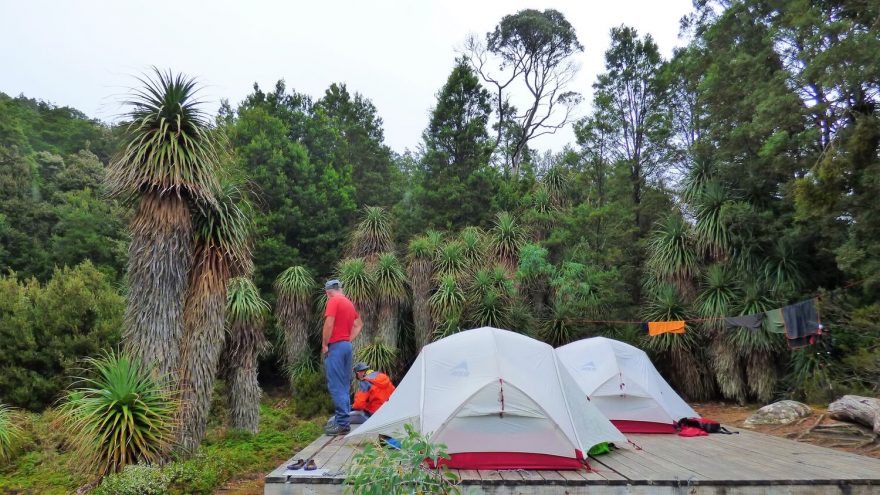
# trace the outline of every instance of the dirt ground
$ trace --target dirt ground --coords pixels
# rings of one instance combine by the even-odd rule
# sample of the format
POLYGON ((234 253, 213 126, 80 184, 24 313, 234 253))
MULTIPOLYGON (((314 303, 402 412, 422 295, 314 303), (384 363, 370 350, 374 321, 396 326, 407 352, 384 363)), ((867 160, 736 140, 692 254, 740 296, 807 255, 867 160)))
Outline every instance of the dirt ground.
MULTIPOLYGON (((825 408, 812 406, 813 414, 796 423, 788 425, 759 425, 749 428, 754 431, 854 453, 880 458, 880 442, 869 442, 871 436, 868 428, 840 422, 827 418, 825 408)), ((723 424, 743 428, 745 419, 760 407, 758 405, 742 406, 720 403, 700 403, 691 405, 701 416, 719 421, 723 424)), ((261 495, 263 491, 263 478, 266 473, 254 473, 231 482, 215 493, 225 495, 261 495)))
POLYGON ((795 423, 787 425, 757 425, 750 427, 744 425, 744 420, 761 406, 756 405, 752 406, 740 406, 722 403, 700 403, 691 405, 702 416, 722 423, 763 433, 809 443, 816 445, 873 457, 880 458, 880 443, 875 439, 869 428, 828 418, 824 407, 811 406, 813 414, 795 423))

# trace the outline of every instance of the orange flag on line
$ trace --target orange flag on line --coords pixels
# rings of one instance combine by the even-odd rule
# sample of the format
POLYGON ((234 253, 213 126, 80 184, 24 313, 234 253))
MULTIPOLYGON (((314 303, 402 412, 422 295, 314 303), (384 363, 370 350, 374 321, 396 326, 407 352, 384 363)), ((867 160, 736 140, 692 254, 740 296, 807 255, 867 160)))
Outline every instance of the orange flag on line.
POLYGON ((666 333, 670 333, 681 334, 685 333, 685 321, 679 321, 648 322, 648 332, 649 336, 654 336, 666 333))

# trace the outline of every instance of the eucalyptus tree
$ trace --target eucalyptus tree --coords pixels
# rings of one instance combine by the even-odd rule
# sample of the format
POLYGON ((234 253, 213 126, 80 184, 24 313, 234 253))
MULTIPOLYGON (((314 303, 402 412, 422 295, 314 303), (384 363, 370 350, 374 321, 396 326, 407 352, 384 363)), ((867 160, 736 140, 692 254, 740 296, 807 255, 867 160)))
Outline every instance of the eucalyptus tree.
POLYGON ((131 234, 128 267, 129 292, 125 320, 124 344, 143 364, 152 366, 158 376, 174 378, 179 367, 180 345, 183 329, 183 310, 192 258, 193 227, 189 204, 194 200, 215 205, 218 182, 216 173, 222 151, 196 96, 198 89, 195 80, 184 75, 154 70, 154 76, 141 79, 142 87, 134 91, 127 103, 132 109, 127 113, 126 140, 121 152, 110 162, 107 177, 110 195, 135 201, 137 206, 129 227, 131 234))
POLYGON ((572 111, 581 99, 579 93, 568 90, 578 70, 573 57, 583 50, 573 27, 560 11, 552 9, 543 10, 525 9, 511 15, 504 16, 492 32, 488 33, 485 41, 472 37, 466 41, 465 54, 492 92, 496 123, 495 149, 503 152, 501 163, 504 172, 513 177, 518 177, 530 142, 540 136, 554 133, 569 123, 572 111), (520 94, 524 95, 519 101, 513 102, 511 96, 520 94), (522 113, 516 112, 517 103, 523 108, 522 113))
POLYGON ((181 374, 180 379, 181 421, 178 432, 178 446, 186 452, 193 452, 203 440, 215 380, 225 339, 226 305, 229 280, 233 277, 249 272, 252 266, 249 244, 252 223, 249 204, 237 187, 229 185, 218 191, 216 203, 198 203, 194 217, 195 237, 195 263, 189 275, 189 287, 184 310, 184 332, 181 345, 181 374))
POLYGON ((226 310, 229 333, 223 361, 227 395, 232 427, 256 433, 259 425, 259 412, 261 391, 257 378, 258 356, 269 346, 264 334, 264 326, 269 313, 269 305, 260 296, 258 289, 248 278, 236 277, 229 284, 226 310))

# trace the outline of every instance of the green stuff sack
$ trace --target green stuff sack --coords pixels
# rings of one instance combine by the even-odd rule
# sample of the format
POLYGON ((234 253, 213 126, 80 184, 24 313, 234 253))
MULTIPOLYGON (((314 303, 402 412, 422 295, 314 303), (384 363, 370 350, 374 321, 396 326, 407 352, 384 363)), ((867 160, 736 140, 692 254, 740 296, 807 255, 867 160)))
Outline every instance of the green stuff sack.
POLYGON ((595 445, 589 449, 588 455, 593 457, 605 454, 610 452, 611 450, 608 442, 604 442, 595 445))

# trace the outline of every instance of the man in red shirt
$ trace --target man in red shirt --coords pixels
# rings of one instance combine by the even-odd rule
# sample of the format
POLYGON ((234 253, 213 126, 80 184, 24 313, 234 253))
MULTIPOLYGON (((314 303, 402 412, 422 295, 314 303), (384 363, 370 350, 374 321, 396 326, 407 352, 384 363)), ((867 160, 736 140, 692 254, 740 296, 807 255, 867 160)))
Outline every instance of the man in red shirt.
POLYGON ((350 416, 351 405, 349 392, 352 378, 352 342, 361 331, 363 324, 352 302, 343 294, 340 281, 335 279, 325 282, 325 290, 327 298, 322 335, 322 353, 329 392, 335 407, 335 422, 324 429, 327 435, 344 435, 350 431, 350 416))

